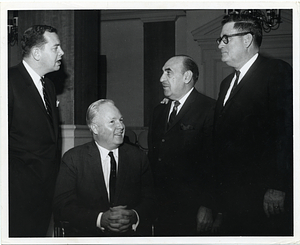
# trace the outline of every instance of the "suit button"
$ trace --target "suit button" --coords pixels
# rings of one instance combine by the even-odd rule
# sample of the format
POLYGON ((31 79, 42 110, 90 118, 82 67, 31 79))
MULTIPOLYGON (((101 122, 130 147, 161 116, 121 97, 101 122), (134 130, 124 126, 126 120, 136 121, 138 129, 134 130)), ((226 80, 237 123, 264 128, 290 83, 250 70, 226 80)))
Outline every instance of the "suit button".
POLYGON ((165 139, 162 139, 162 142, 165 142, 165 139))
POLYGON ((162 159, 160 158, 158 158, 159 163, 162 159))

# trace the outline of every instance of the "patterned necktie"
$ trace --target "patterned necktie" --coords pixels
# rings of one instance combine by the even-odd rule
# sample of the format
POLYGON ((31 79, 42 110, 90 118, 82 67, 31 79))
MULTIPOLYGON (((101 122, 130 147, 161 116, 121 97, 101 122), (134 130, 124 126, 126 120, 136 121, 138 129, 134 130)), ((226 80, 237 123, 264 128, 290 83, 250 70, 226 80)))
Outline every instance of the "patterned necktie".
POLYGON ((112 151, 110 151, 108 155, 110 156, 111 160, 111 167, 109 183, 109 189, 110 201, 112 207, 114 204, 114 199, 116 187, 116 177, 117 179, 116 172, 116 162, 112 151))
POLYGON ((178 101, 176 101, 175 100, 173 109, 169 117, 168 125, 168 129, 170 126, 173 122, 177 114, 177 109, 180 104, 180 102, 178 101))
POLYGON ((43 89, 43 93, 45 104, 46 109, 47 113, 49 116, 52 121, 52 112, 51 108, 48 94, 45 88, 45 82, 43 78, 41 78, 41 81, 43 89))
POLYGON ((231 96, 234 90, 238 84, 239 77, 240 75, 240 71, 235 71, 236 77, 235 82, 234 80, 234 84, 231 90, 230 95, 231 96))

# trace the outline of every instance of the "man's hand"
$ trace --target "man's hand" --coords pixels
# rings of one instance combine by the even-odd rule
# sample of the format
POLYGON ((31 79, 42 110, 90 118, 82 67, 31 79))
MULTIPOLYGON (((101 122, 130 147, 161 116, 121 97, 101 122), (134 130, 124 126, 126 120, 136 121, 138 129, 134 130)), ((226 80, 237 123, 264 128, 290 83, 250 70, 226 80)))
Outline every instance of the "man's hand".
POLYGON ((169 100, 168 98, 165 98, 159 103, 164 104, 168 104, 169 100))
POLYGON ((202 232, 210 230, 212 226, 213 222, 212 212, 211 209, 209 209, 203 206, 201 206, 198 211, 197 218, 197 232, 202 232))
POLYGON ((218 213, 212 225, 212 230, 211 228, 212 233, 220 232, 219 231, 222 224, 223 216, 220 212, 219 215, 218 213))
POLYGON ((110 209, 111 213, 111 215, 110 220, 112 221, 111 226, 119 229, 119 232, 126 232, 132 228, 132 225, 136 223, 137 222, 137 218, 136 213, 132 210, 126 209, 126 206, 118 206, 110 209))
POLYGON ((265 194, 264 197, 263 206, 265 214, 266 212, 267 217, 270 217, 270 215, 274 215, 285 212, 284 208, 285 192, 280 191, 272 189, 268 189, 265 194))
POLYGON ((111 231, 121 233, 126 232, 131 229, 132 225, 136 223, 137 222, 137 218, 136 213, 132 210, 125 209, 128 207, 126 206, 118 206, 112 208, 104 213, 103 214, 101 220, 101 226, 111 231))

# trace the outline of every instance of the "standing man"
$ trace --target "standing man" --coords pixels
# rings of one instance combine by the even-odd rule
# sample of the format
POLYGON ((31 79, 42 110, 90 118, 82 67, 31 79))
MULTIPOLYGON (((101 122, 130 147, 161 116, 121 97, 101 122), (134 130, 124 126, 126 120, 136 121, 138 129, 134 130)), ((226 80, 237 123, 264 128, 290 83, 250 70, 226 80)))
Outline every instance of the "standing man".
POLYGON ((123 143, 125 128, 122 115, 111 100, 98 100, 90 105, 87 112, 87 124, 91 131, 93 136, 93 141, 69 150, 63 157, 56 186, 54 201, 54 214, 56 219, 62 221, 67 221, 70 226, 69 232, 66 236, 150 236, 155 201, 152 175, 146 154, 135 146, 123 143))
POLYGON ((21 41, 23 58, 22 62, 16 66, 9 69, 8 74, 8 116, 9 138, 9 237, 42 237, 46 235, 49 224, 52 211, 51 207, 56 175, 59 164, 58 137, 58 129, 59 119, 55 89, 53 83, 48 79, 44 77, 47 73, 59 70, 61 63, 61 59, 64 53, 60 45, 60 41, 55 28, 43 25, 36 25, 26 30, 21 41))
POLYGON ((262 29, 258 20, 248 15, 233 14, 223 18, 221 36, 217 40, 222 56, 222 61, 235 69, 235 73, 231 74, 222 81, 215 111, 214 140, 215 144, 215 153, 220 195, 220 209, 223 213, 223 232, 227 235, 292 235, 292 178, 293 156, 292 83, 292 67, 282 60, 269 59, 258 53, 262 40, 262 29))
POLYGON ((149 128, 149 156, 151 165, 153 169, 156 191, 158 198, 158 217, 155 226, 155 235, 159 236, 188 235, 196 235, 197 231, 204 231, 210 228, 212 224, 212 219, 211 200, 209 191, 211 182, 210 159, 214 100, 199 93, 194 87, 199 75, 197 64, 190 57, 182 55, 173 57, 168 60, 162 68, 163 72, 160 80, 163 86, 164 94, 169 100, 167 104, 163 103, 155 107, 149 128))

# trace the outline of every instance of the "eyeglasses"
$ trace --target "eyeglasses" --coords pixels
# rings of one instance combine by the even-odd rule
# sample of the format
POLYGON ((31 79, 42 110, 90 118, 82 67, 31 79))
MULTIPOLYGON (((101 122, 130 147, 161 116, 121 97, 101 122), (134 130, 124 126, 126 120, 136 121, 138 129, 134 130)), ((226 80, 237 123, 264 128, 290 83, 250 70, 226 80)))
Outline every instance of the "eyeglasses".
POLYGON ((249 34, 249 33, 253 35, 253 33, 251 32, 241 32, 243 33, 238 33, 230 35, 223 35, 223 36, 216 39, 217 44, 219 45, 221 42, 222 40, 224 44, 228 44, 229 43, 229 39, 227 38, 237 36, 243 36, 249 34))

